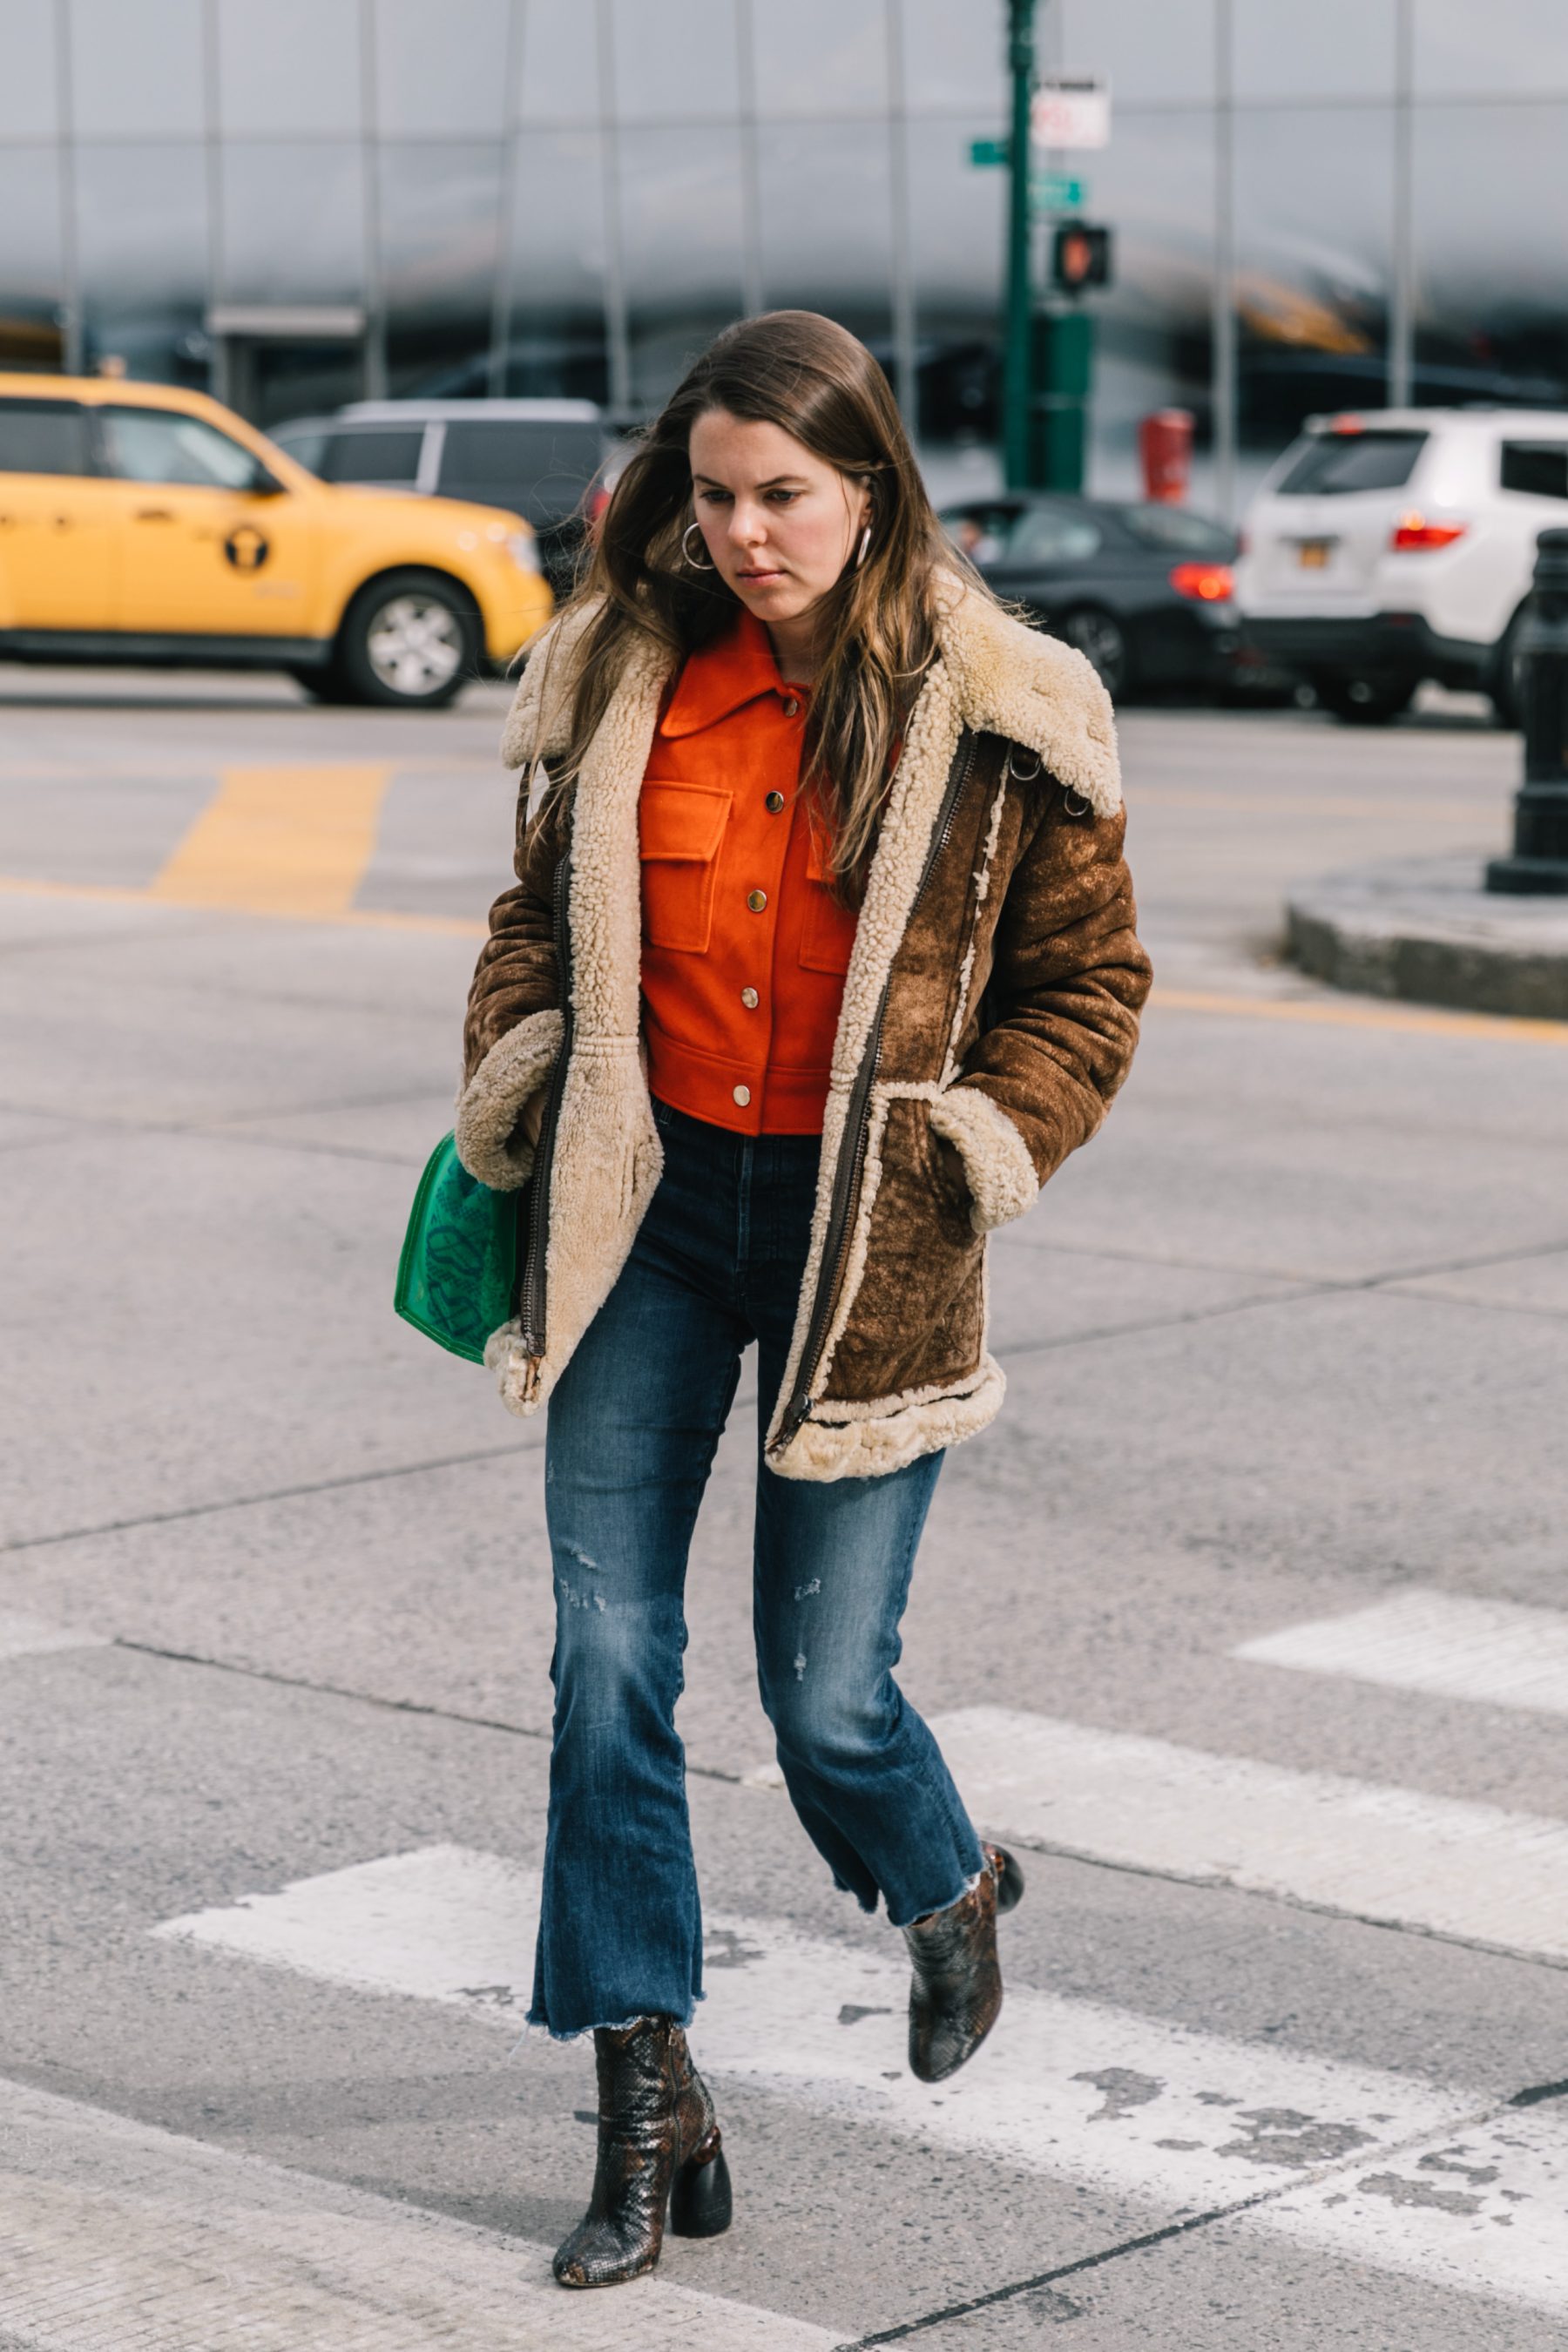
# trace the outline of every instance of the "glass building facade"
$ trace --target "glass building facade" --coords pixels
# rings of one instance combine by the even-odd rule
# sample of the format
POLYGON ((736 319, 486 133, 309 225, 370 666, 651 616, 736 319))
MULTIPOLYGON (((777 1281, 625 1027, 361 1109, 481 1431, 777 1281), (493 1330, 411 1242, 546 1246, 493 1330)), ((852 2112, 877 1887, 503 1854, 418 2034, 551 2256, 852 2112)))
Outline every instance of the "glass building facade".
MULTIPOLYGON (((264 423, 365 394, 586 394, 626 415, 647 413, 713 329, 749 310, 801 304, 837 315, 879 352, 927 454, 983 448, 994 438, 1005 173, 971 163, 970 144, 1005 128, 1005 0, 0 0, 0 366, 84 369, 118 355, 133 375, 207 386, 264 423)), ((1171 403, 1197 417, 1201 494, 1230 506, 1310 411, 1405 400, 1568 404, 1568 6, 1546 0, 1038 0, 1040 64, 1109 77, 1115 102, 1110 146, 1065 162, 1089 183, 1087 214, 1117 230, 1117 283, 1093 300, 1099 324, 1091 486, 1116 491, 1133 480, 1138 417, 1171 403)))

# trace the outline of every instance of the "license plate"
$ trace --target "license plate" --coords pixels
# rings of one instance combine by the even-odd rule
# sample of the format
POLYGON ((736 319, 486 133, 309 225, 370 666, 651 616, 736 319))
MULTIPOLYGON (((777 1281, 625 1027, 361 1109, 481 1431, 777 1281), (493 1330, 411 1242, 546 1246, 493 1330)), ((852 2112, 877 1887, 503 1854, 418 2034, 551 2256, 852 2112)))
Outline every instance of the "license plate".
POLYGON ((1328 566, 1332 541, 1326 539, 1314 539, 1299 541, 1299 558, 1301 568, 1311 569, 1322 569, 1328 566))

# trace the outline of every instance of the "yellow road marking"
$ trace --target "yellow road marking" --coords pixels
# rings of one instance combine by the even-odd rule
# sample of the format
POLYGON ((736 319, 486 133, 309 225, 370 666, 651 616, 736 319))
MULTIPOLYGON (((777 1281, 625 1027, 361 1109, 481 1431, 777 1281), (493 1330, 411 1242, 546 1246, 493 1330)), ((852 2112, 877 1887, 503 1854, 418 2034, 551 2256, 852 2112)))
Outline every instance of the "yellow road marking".
POLYGON ((222 906, 304 917, 336 916, 348 911, 374 850, 380 808, 390 779, 387 766, 274 765, 227 769, 218 790, 151 886, 151 897, 186 905, 222 906))
POLYGON ((1382 1030, 1445 1036, 1498 1039, 1504 1036, 1558 1045, 1568 1044, 1568 1023, 1480 1013, 1474 1014, 1414 1006, 1324 999, 1278 999, 1155 987, 1150 1003, 1156 1009, 1227 1016, 1382 1030))

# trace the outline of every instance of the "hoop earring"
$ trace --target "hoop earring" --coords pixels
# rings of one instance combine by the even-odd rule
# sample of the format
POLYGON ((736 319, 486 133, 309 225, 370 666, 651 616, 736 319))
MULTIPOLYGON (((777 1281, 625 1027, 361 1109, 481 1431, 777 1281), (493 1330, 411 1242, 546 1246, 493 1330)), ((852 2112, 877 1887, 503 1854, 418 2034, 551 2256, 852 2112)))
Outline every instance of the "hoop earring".
POLYGON ((856 561, 855 568, 858 570, 864 563, 871 542, 871 529, 868 523, 863 530, 856 561))
POLYGON ((700 561, 692 555, 689 543, 692 532, 700 530, 700 524, 694 520, 682 534, 681 544, 683 559, 691 569, 715 571, 718 567, 710 561, 700 561))

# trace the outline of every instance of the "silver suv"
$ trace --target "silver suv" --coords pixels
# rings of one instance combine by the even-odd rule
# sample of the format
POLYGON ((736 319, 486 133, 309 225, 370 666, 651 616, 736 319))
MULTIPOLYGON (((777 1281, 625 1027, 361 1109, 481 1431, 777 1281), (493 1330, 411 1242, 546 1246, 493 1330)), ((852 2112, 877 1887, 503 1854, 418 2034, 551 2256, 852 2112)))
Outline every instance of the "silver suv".
POLYGON ((534 527, 542 567, 558 596, 569 592, 581 540, 586 495, 600 474, 611 445, 601 410, 590 401, 516 399, 372 401, 351 404, 328 416, 294 419, 270 429, 269 437, 322 480, 395 488, 478 502, 520 514, 534 527))

